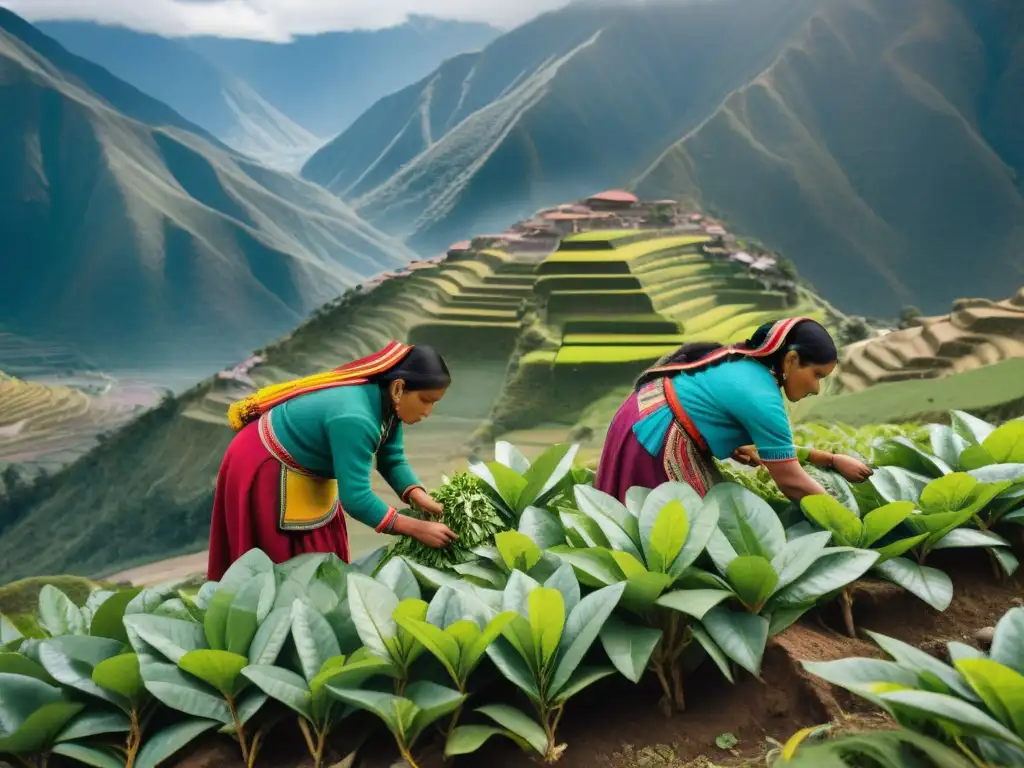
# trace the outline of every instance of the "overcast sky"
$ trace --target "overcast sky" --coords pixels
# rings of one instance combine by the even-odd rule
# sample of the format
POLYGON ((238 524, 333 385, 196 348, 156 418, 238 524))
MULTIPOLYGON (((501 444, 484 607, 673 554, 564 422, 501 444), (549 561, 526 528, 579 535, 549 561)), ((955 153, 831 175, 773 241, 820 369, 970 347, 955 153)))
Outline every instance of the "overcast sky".
POLYGON ((456 20, 487 22, 502 28, 512 28, 546 11, 565 6, 569 0, 0 0, 0 4, 31 21, 64 19, 93 21, 127 26, 140 31, 153 32, 168 36, 212 35, 283 41, 294 35, 354 29, 377 29, 401 24, 410 13, 456 20))

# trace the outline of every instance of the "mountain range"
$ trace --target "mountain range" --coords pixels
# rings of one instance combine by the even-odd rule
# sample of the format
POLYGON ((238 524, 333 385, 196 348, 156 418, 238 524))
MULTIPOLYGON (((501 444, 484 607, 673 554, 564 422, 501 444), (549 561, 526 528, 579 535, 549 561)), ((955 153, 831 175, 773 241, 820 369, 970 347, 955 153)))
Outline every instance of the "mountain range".
POLYGON ((1024 45, 1020 34, 1024 5, 1002 0, 767 0, 571 5, 504 34, 481 51, 454 57, 418 82, 381 100, 307 161, 301 173, 349 202, 366 220, 429 253, 471 233, 493 229, 539 208, 599 187, 626 186, 646 197, 668 196, 692 201, 788 256, 825 295, 848 311, 885 316, 910 303, 937 312, 958 295, 998 296, 1021 281, 1024 261, 1024 45))
POLYGON ((481 47, 496 37, 500 31, 484 24, 443 21, 414 15, 404 25, 376 31, 339 32, 300 36, 284 43, 213 37, 167 38, 122 27, 70 21, 40 22, 35 26, 74 53, 106 68, 113 74, 163 102, 242 153, 276 167, 295 169, 321 144, 344 129, 380 97, 412 83, 453 55, 481 47))
POLYGON ((365 277, 407 262, 415 254, 362 220, 337 198, 292 174, 273 171, 233 151, 207 131, 93 63, 73 54, 20 18, 0 8, 0 239, 4 271, 0 286, 0 322, 8 332, 40 340, 72 340, 78 350, 105 367, 190 366, 209 372, 295 326, 312 310, 365 277))

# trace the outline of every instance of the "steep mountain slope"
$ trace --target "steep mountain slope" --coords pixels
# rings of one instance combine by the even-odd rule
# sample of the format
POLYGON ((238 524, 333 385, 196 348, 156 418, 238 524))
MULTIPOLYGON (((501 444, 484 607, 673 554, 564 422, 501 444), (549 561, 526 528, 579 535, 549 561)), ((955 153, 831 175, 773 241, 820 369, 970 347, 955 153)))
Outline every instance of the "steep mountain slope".
POLYGON ((1024 56, 1001 24, 1013 5, 987 0, 988 14, 965 15, 953 0, 912 0, 896 4, 870 0, 771 0, 754 4, 736 0, 708 3, 652 3, 622 7, 569 7, 512 31, 477 54, 453 58, 424 80, 379 102, 344 133, 309 159, 302 174, 332 190, 373 223, 426 251, 591 188, 631 183, 643 197, 689 197, 785 253, 832 300, 854 312, 891 315, 905 302, 938 312, 959 294, 1001 296, 1007 284, 1019 284, 1024 250, 1024 204, 1011 166, 1024 173, 1024 101, 1019 98, 1024 56), (986 261, 982 271, 969 262, 980 254, 986 261))
MULTIPOLYGON (((766 243, 794 257, 804 274, 836 301, 859 311, 883 313, 900 303, 918 304, 931 312, 962 295, 999 296, 1024 273, 1024 203, 1007 162, 984 136, 991 125, 979 107, 979 98, 990 92, 995 98, 986 113, 1024 116, 1024 101, 991 89, 1004 74, 986 67, 986 46, 968 20, 945 0, 916 0, 900 4, 860 0, 825 6, 770 67, 747 86, 731 95, 702 125, 670 148, 638 181, 641 194, 680 193, 726 213, 738 227, 759 232, 766 243)), ((1024 134, 1018 133, 1008 146, 1024 148, 1024 134)))
POLYGON ((129 361, 134 368, 187 361, 191 365, 219 366, 295 325, 310 311, 361 278, 408 260, 412 253, 375 230, 327 192, 296 177, 275 172, 237 156, 170 109, 90 63, 72 55, 17 17, 0 9, 0 192, 0 242, 4 243, 0 303, 0 322, 12 333, 42 340, 63 339, 105 367, 129 361))
POLYGON ((343 130, 378 99, 417 80, 450 57, 482 47, 499 35, 500 31, 486 24, 446 21, 415 15, 405 24, 380 30, 340 32, 300 36, 285 44, 239 39, 201 37, 182 39, 183 43, 223 70, 244 81, 291 120, 317 136, 328 138, 343 130))
POLYGON ((82 22, 45 22, 37 25, 40 30, 74 53, 106 68, 118 77, 167 104, 191 121, 203 127, 237 150, 267 164, 296 168, 322 141, 283 115, 241 79, 221 69, 181 41, 127 29, 82 22))

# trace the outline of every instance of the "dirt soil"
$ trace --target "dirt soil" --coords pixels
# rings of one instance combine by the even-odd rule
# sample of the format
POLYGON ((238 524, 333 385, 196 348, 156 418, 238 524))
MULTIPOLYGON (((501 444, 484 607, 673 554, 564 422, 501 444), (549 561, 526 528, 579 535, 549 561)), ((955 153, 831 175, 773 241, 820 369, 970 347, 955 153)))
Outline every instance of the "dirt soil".
MULTIPOLYGON (((707 663, 686 680, 687 711, 667 718, 659 709, 660 690, 652 678, 636 686, 617 676, 595 685, 569 703, 558 736, 568 747, 558 765, 568 768, 708 768, 727 766, 764 765, 764 755, 772 746, 769 738, 783 742, 802 727, 832 722, 844 729, 878 728, 887 725, 885 716, 873 711, 864 701, 808 675, 799 663, 853 656, 885 657, 873 641, 843 635, 841 616, 830 607, 806 617, 769 643, 760 680, 741 672, 736 685, 730 685, 707 663), (737 741, 731 750, 716 747, 717 737, 731 733, 737 741)), ((878 582, 859 583, 855 595, 854 614, 859 632, 870 630, 898 638, 944 658, 946 641, 957 640, 976 645, 974 633, 993 624, 1011 607, 1024 604, 1024 576, 996 582, 984 552, 944 552, 929 563, 948 571, 956 586, 952 605, 942 614, 891 585, 878 582)), ((372 718, 359 716, 336 736, 334 760, 339 761, 352 751, 352 739, 372 728, 376 733, 349 766, 343 763, 337 768, 389 768, 402 765, 387 735, 374 725, 372 718)), ((536 763, 510 742, 496 737, 478 752, 447 764, 455 768, 516 768, 536 763)), ((271 737, 259 765, 287 768, 311 767, 293 725, 285 724, 271 737)), ((229 741, 205 742, 175 764, 176 768, 241 768, 236 747, 229 741)), ((502 700, 525 708, 525 701, 502 684, 482 686, 469 706, 479 706, 487 700, 502 700)), ((441 768, 440 740, 426 737, 416 750, 420 768, 441 768)))

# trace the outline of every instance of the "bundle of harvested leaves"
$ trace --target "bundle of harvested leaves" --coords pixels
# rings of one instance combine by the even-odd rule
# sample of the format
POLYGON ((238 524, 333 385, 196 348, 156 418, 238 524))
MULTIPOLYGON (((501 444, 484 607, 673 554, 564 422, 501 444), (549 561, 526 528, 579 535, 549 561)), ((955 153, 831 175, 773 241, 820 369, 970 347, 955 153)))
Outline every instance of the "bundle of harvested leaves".
MULTIPOLYGON (((445 511, 442 521, 460 538, 447 549, 433 549, 424 545, 412 537, 402 537, 388 552, 387 559, 402 556, 420 564, 436 568, 447 568, 476 558, 470 550, 484 543, 493 543, 494 534, 507 529, 484 485, 479 479, 467 472, 459 472, 449 479, 445 478, 441 486, 431 493, 432 498, 443 505, 445 511)), ((417 510, 405 509, 402 513, 422 519, 428 517, 417 510)))

